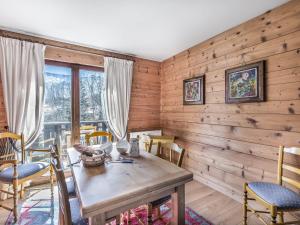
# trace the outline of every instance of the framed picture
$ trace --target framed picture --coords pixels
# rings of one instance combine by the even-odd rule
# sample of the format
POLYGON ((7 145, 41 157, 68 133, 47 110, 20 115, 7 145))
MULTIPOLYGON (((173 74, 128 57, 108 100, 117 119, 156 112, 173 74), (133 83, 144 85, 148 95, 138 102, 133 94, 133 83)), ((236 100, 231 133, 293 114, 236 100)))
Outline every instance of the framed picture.
POLYGON ((183 104, 185 105, 189 105, 204 104, 204 81, 205 83, 204 75, 193 78, 187 79, 183 81, 183 104))
POLYGON ((236 103, 255 102, 259 102, 264 101, 264 61, 258 62, 239 67, 226 70, 225 75, 225 103, 236 103))

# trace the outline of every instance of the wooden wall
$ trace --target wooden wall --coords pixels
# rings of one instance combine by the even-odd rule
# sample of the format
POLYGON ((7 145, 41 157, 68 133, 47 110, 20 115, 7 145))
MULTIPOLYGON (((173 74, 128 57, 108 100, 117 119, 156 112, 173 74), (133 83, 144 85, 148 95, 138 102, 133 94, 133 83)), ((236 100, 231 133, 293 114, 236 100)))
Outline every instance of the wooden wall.
MULTIPOLYGON (((276 168, 277 150, 279 145, 300 146, 300 0, 293 0, 288 3, 257 17, 178 54, 162 62, 161 77, 161 125, 165 134, 178 136, 177 142, 185 146, 187 151, 183 166, 194 173, 194 178, 239 200, 244 181, 275 181, 276 175, 276 168), (266 59, 266 103, 225 104, 225 86, 224 75, 226 69, 266 59), (195 106, 182 106, 182 94, 183 79, 194 77, 202 74, 206 74, 206 104, 195 106)), ((289 158, 290 162, 300 164, 297 159, 289 158)))
POLYGON ((136 59, 134 66, 134 70, 132 88, 129 118, 128 130, 132 131, 147 130, 154 130, 160 128, 160 74, 159 76, 160 68, 160 63, 152 61, 141 59, 136 59))
MULTIPOLYGON (((74 45, 45 39, 2 30, 0 30, 0 36, 2 36, 46 44, 47 46, 45 53, 45 58, 50 60, 94 66, 103 67, 103 56, 108 56, 132 60, 134 60, 134 68, 131 101, 130 107, 128 129, 131 130, 145 130, 158 129, 160 126, 160 79, 159 72, 161 63, 153 61, 130 56, 123 55, 74 45)), ((5 126, 7 126, 5 109, 3 97, 3 91, 1 81, 0 84, 0 131, 5 130, 5 126)))

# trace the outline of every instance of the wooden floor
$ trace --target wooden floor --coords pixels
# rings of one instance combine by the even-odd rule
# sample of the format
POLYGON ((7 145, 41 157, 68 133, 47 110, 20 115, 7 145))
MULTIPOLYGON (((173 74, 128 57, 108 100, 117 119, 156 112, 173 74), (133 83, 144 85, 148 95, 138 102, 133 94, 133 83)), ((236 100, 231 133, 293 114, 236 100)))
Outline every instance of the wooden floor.
MULTIPOLYGON (((216 225, 242 225, 242 205, 238 202, 207 186, 196 181, 192 181, 186 185, 186 205, 211 222, 216 225)), ((0 208, 0 225, 4 224, 9 213, 5 210, 0 208)), ((249 215, 248 225, 259 225, 263 224, 253 215, 249 215)), ((285 215, 286 219, 294 219, 293 215, 285 215)), ((8 202, 12 202, 11 200, 8 202)))
MULTIPOLYGON (((186 205, 196 211, 197 213, 216 225, 243 225, 243 213, 242 204, 223 194, 199 182, 193 181, 186 185, 186 205)), ((248 214, 248 225, 260 225, 263 223, 253 214, 248 214)), ((287 221, 296 220, 296 215, 293 216, 289 214, 284 217, 287 221)), ((265 220, 269 221, 269 217, 265 217, 265 220)))

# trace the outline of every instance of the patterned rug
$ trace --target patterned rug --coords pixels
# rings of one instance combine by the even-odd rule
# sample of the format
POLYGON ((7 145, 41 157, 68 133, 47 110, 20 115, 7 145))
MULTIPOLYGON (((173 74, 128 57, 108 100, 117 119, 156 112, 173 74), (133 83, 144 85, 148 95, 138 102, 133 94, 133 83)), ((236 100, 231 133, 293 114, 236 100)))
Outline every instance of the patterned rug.
MULTIPOLYGON (((57 190, 55 189, 54 193, 55 193, 54 197, 51 199, 48 188, 48 190, 36 191, 32 192, 30 197, 20 205, 20 216, 17 225, 58 225, 58 207, 57 190)), ((185 211, 185 224, 190 225, 213 225, 209 222, 190 208, 186 206, 185 211)), ((146 224, 147 216, 147 211, 146 206, 140 206, 133 211, 135 212, 130 214, 130 225, 138 225, 140 220, 146 224)), ((161 207, 161 215, 163 215, 161 219, 157 219, 154 223, 154 225, 163 225, 169 223, 172 215, 170 208, 171 208, 171 202, 169 202, 161 207)), ((128 216, 126 212, 121 219, 122 225, 128 225, 128 216)), ((13 217, 11 213, 8 217, 5 225, 13 225, 13 217)), ((154 214, 153 216, 154 220, 158 217, 154 214)), ((110 224, 115 225, 115 221, 110 224)))

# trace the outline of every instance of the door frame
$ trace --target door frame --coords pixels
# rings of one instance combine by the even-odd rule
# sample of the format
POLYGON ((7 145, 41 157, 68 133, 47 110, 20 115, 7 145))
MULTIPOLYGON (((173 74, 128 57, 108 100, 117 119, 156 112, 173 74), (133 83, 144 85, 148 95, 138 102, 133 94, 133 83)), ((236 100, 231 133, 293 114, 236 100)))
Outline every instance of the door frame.
POLYGON ((46 65, 62 66, 71 68, 71 122, 71 145, 75 144, 80 143, 80 79, 79 75, 80 73, 80 69, 90 70, 102 72, 104 71, 104 67, 98 67, 86 65, 76 64, 51 60, 46 59, 45 61, 45 65, 48 64, 46 65))

